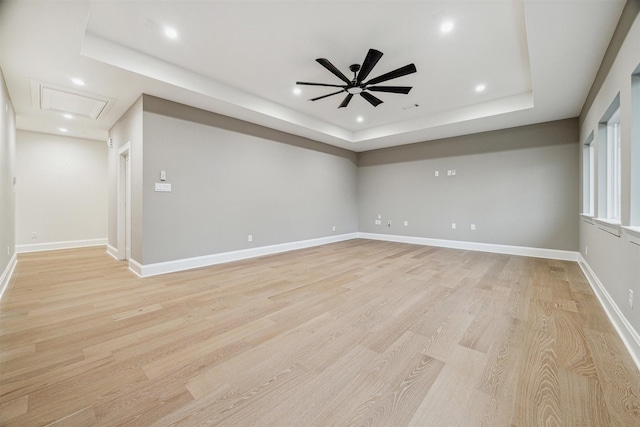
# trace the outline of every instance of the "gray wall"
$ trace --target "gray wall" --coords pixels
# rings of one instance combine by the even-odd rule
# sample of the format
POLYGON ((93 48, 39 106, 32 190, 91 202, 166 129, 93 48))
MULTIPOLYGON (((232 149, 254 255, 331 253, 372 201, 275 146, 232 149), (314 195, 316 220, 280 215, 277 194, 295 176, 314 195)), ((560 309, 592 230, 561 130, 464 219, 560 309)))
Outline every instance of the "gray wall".
POLYGON ((574 251, 578 248, 579 177, 577 120, 573 119, 378 150, 357 154, 313 141, 151 96, 144 95, 112 129, 115 146, 110 152, 109 244, 117 247, 115 180, 118 148, 130 140, 132 144, 134 231, 132 258, 143 265, 354 232, 358 231, 574 251), (154 192, 161 170, 165 171, 173 192, 154 192), (373 225, 378 214, 382 215, 383 225, 373 225), (456 170, 456 176, 447 176, 447 170, 456 170), (451 230, 451 222, 457 223, 457 230, 451 230))
POLYGON ((4 273, 15 251, 15 194, 13 180, 15 173, 15 116, 12 104, 6 86, 3 74, 0 69, 0 277, 4 273))
POLYGON ((20 179, 16 187, 16 244, 20 245, 100 239, 106 238, 107 232, 107 146, 104 141, 98 141, 25 131, 17 131, 16 171, 20 179), (32 232, 36 232, 38 237, 32 238, 32 232))
POLYGON ((358 175, 359 229, 363 232, 389 234, 565 250, 578 250, 578 229, 576 217, 579 211, 578 188, 578 124, 576 119, 565 120, 360 153, 358 175), (378 215, 382 215, 382 225, 373 224, 378 215), (456 176, 447 176, 447 170, 456 170, 456 176), (470 224, 476 224, 476 231, 470 231, 470 224), (458 228, 453 231, 451 224, 455 222, 458 228))
MULTIPOLYGON (((632 217, 632 208, 640 198, 640 163, 638 151, 640 146, 640 113, 637 109, 632 117, 632 105, 639 100, 632 100, 632 74, 640 71, 640 3, 636 0, 628 3, 624 13, 628 14, 620 22, 633 22, 620 46, 610 46, 617 54, 613 63, 599 73, 606 76, 590 102, 586 105, 580 118, 580 141, 584 142, 592 131, 598 135, 598 123, 614 99, 619 94, 621 114, 622 186, 622 226, 640 226, 640 222, 636 216, 632 217)), ((640 333, 640 313, 638 309, 640 290, 640 246, 630 242, 624 231, 618 237, 603 230, 591 222, 580 221, 580 252, 629 323, 640 333), (633 290, 635 295, 635 309, 629 307, 627 301, 629 289, 633 290)), ((596 157, 596 184, 604 169, 596 157)), ((596 205, 605 195, 596 193, 596 205)), ((600 142, 597 137, 594 141, 596 145, 600 142)))
POLYGON ((356 173, 356 154, 351 152, 249 123, 145 95, 143 104, 144 114, 144 203, 144 251, 142 263, 147 264, 348 233, 357 232, 356 173), (153 191, 161 170, 166 171, 168 183, 172 184, 172 193, 162 193, 153 191), (252 243, 247 240, 249 233, 254 237, 252 243))

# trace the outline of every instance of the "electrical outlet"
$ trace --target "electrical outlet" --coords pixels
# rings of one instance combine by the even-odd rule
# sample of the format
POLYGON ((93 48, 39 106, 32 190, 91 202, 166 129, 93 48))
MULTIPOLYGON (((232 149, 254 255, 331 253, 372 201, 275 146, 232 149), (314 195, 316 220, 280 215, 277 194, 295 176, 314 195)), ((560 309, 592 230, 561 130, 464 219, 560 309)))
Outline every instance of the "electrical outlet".
POLYGON ((456 229, 457 226, 456 223, 452 223, 451 226, 452 229, 456 229))
POLYGON ((378 214, 377 218, 380 219, 382 218, 382 215, 380 214, 378 214))
POLYGON ((439 175, 439 171, 436 170, 435 173, 435 177, 438 177, 439 175))
POLYGON ((456 170, 451 170, 451 175, 454 176, 456 175, 456 170))
POLYGON ((633 308, 633 290, 629 289, 628 299, 628 303, 630 308, 633 308))
POLYGON ((476 230, 476 226, 475 224, 471 224, 470 227, 471 230, 474 231, 476 230))
POLYGON ((37 238, 37 232, 32 232, 31 237, 33 239, 37 238))
POLYGON ((334 226, 336 225, 332 226, 332 231, 335 232, 336 230, 336 226, 334 226))
POLYGON ((404 226, 407 227, 409 225, 408 221, 405 220, 404 222, 404 226))
POLYGON ((585 255, 588 255, 588 246, 585 246, 585 255))
POLYGON ((452 170, 448 170, 447 173, 448 176, 451 176, 452 174, 452 170))
POLYGON ((248 235, 248 242, 252 242, 253 241, 253 237, 252 235, 248 235))

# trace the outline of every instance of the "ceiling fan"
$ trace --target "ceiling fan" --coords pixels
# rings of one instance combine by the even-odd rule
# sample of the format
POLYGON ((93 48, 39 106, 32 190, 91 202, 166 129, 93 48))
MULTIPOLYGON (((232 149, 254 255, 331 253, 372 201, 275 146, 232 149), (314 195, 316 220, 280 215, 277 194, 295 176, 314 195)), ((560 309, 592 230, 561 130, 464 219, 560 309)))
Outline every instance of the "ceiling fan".
POLYGON ((408 94, 412 87, 406 86, 372 86, 386 81, 414 73, 417 71, 413 63, 381 75, 365 82, 364 81, 382 56, 383 52, 370 48, 361 66, 358 64, 354 64, 349 67, 350 71, 354 73, 354 78, 350 80, 328 60, 324 58, 318 58, 316 61, 347 84, 342 85, 306 82, 296 82, 297 85, 303 85, 341 88, 340 90, 332 93, 311 99, 309 101, 315 101, 345 92, 346 96, 338 108, 343 108, 347 106, 355 94, 358 94, 375 107, 384 102, 367 91, 408 94))

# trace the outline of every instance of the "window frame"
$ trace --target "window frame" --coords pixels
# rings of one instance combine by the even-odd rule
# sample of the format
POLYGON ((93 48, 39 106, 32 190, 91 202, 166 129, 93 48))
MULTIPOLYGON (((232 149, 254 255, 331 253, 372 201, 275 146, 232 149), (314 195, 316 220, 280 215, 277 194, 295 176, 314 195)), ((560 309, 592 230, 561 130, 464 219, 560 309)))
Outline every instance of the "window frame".
MULTIPOLYGON (((617 202, 615 195, 616 174, 621 174, 621 164, 616 162, 615 156, 616 152, 614 135, 610 135, 614 129, 614 123, 623 124, 619 116, 620 112, 620 94, 618 92, 598 123, 597 143, 595 148, 596 152, 596 183, 595 194, 596 192, 595 208, 597 212, 597 216, 594 221, 598 228, 620 238, 622 228, 621 219, 616 219, 615 202, 617 202)), ((617 132, 622 127, 617 127, 617 132)), ((621 206, 618 211, 621 213, 621 206)))
POLYGON ((595 215, 595 155, 594 132, 592 131, 583 146, 583 209, 582 213, 583 217, 593 218, 595 215))
POLYGON ((612 222, 617 223, 621 223, 621 213, 622 207, 621 198, 622 196, 621 187, 621 117, 620 108, 618 107, 613 113, 606 123, 607 130, 606 145, 606 179, 607 183, 606 188, 606 218, 612 222))

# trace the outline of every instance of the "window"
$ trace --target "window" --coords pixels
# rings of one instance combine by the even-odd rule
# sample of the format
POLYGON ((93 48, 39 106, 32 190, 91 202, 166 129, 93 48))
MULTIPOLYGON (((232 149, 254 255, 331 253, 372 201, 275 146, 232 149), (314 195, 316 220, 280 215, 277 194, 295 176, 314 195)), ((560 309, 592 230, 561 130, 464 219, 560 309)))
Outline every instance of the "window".
POLYGON ((631 110, 631 168, 630 172, 631 178, 631 189, 630 205, 631 209, 630 216, 630 226, 640 227, 640 66, 639 64, 632 76, 631 99, 632 103, 631 110))
POLYGON ((630 215, 629 226, 625 227, 627 236, 630 242, 640 245, 640 63, 635 70, 631 77, 631 159, 630 163, 631 167, 630 172, 630 215))
POLYGON ((620 96, 618 93, 599 122, 597 140, 595 170, 596 174, 595 185, 597 217, 595 221, 599 228, 617 236, 621 236, 621 129, 620 96))
POLYGON ((594 216, 595 210, 595 149, 593 142, 594 136, 592 131, 584 144, 583 151, 583 214, 589 216, 594 216))
POLYGON ((606 218, 614 222, 619 223, 621 218, 621 146, 620 123, 620 109, 618 108, 612 115, 607 122, 607 154, 606 174, 607 184, 607 201, 606 218))

